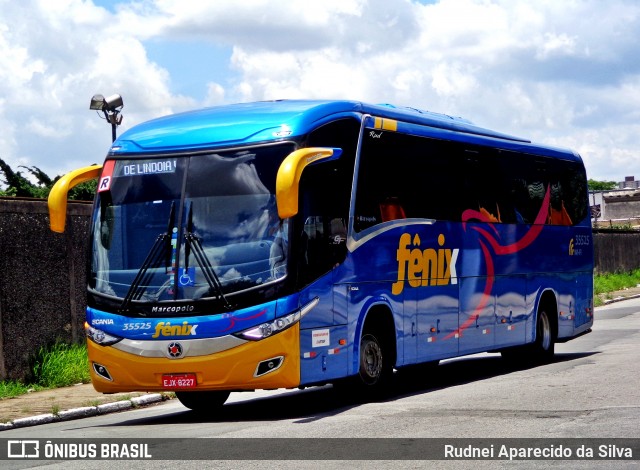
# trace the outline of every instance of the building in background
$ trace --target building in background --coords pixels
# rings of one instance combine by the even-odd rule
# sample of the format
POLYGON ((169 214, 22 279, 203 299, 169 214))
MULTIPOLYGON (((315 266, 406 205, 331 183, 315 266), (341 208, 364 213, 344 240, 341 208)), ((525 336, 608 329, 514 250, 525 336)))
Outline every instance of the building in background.
POLYGON ((640 180, 635 180, 635 176, 627 176, 624 181, 618 183, 618 189, 603 191, 590 191, 589 198, 590 202, 592 219, 595 226, 604 227, 626 225, 633 227, 640 226, 640 180))

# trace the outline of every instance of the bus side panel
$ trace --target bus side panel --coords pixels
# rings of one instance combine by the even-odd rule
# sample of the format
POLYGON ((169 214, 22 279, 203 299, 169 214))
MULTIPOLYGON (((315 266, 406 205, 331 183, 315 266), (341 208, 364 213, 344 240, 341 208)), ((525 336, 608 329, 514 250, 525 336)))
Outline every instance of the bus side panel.
POLYGON ((545 273, 527 275, 527 309, 529 313, 526 328, 526 344, 535 341, 537 314, 541 307, 541 300, 543 295, 553 295, 554 306, 544 308, 553 324, 557 326, 558 337, 565 336, 573 336, 573 311, 575 304, 575 277, 570 273, 558 273, 552 274, 545 273))
POLYGON ((555 276, 553 280, 557 298, 557 312, 558 332, 557 337, 569 337, 574 335, 574 326, 576 311, 577 273, 563 273, 555 276))
POLYGON ((410 308, 415 308, 417 312, 417 362, 423 362, 437 360, 452 357, 458 355, 458 341, 457 332, 459 327, 458 316, 459 305, 458 298, 459 284, 449 284, 441 286, 435 286, 421 287, 410 290, 407 296, 412 295, 412 300, 405 302, 405 312, 410 308))
POLYGON ((575 333, 578 334, 590 328, 593 324, 593 276, 591 272, 578 273, 576 278, 577 290, 576 296, 575 333))
POLYGON ((496 278, 496 284, 494 288, 496 300, 495 319, 495 348, 519 345, 524 344, 526 331, 526 322, 528 318, 525 291, 526 293, 526 276, 518 275, 512 276, 502 276, 496 278))
POLYGON ((304 305, 317 297, 320 301, 301 321, 300 353, 301 369, 301 384, 321 383, 331 379, 347 376, 347 364, 349 340, 347 334, 347 303, 346 285, 333 285, 335 273, 331 271, 300 291, 300 304, 304 305))
POLYGON ((544 276, 529 274, 526 278, 526 317, 524 326, 525 328, 525 332, 524 343, 530 343, 534 341, 535 330, 534 325, 535 321, 536 311, 540 298, 543 287, 545 285, 544 276))
POLYGON ((495 282, 495 278, 486 276, 477 276, 460 279, 460 306, 459 351, 461 355, 490 350, 494 347, 495 296, 492 288, 491 292, 486 292, 495 282))
MULTIPOLYGON (((333 290, 331 273, 327 273, 300 292, 299 301, 301 306, 310 302, 315 298, 319 298, 319 303, 303 317, 301 324, 301 328, 305 329, 312 328, 328 327, 334 325, 334 310, 332 290, 333 290)), ((343 320, 338 323, 345 323, 343 320)))
POLYGON ((349 353, 348 332, 347 325, 300 330, 300 353, 301 385, 320 383, 333 379, 345 377, 347 372, 349 353))
POLYGON ((581 227, 577 227, 571 250, 572 256, 581 259, 583 263, 578 272, 576 278, 576 298, 575 327, 574 334, 579 334, 591 328, 594 319, 593 314, 593 239, 589 220, 588 225, 581 227))
POLYGON ((349 344, 351 352, 348 369, 348 375, 353 375, 357 373, 359 368, 359 346, 364 326, 370 315, 382 314, 391 314, 393 319, 396 342, 396 366, 404 365, 405 334, 403 332, 403 318, 404 306, 402 300, 403 296, 390 297, 391 284, 384 282, 373 282, 350 285, 348 291, 349 296, 348 311, 349 344), (375 309, 379 309, 379 312, 371 313, 375 309))

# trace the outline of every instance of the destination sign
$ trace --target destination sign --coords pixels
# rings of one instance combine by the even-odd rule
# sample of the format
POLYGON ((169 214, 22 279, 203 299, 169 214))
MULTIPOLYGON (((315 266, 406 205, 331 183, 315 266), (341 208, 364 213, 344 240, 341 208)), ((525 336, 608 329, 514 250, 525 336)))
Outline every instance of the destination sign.
POLYGON ((167 160, 165 161, 152 161, 131 163, 120 166, 120 176, 136 176, 165 173, 175 173, 177 166, 177 160, 167 160))

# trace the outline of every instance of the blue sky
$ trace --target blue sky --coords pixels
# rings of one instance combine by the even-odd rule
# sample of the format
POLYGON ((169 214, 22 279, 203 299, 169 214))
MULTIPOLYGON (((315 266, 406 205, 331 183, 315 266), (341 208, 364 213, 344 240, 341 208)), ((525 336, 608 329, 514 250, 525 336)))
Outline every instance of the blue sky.
POLYGON ((194 41, 174 41, 168 38, 145 40, 144 45, 149 59, 170 71, 170 88, 173 93, 191 96, 202 102, 206 97, 206 91, 207 83, 211 81, 228 84, 234 75, 229 66, 232 53, 232 47, 194 41))
POLYGON ((479 125, 556 146, 572 148, 584 157, 589 178, 622 181, 626 175, 640 178, 640 66, 637 49, 640 39, 640 2, 629 0, 430 0, 124 0, 115 2, 104 0, 0 0, 0 157, 14 167, 35 165, 53 176, 103 159, 110 142, 110 127, 88 108, 91 95, 120 93, 124 97, 123 122, 119 132, 148 119, 190 109, 244 101, 295 98, 341 98, 409 106, 464 117, 479 125))

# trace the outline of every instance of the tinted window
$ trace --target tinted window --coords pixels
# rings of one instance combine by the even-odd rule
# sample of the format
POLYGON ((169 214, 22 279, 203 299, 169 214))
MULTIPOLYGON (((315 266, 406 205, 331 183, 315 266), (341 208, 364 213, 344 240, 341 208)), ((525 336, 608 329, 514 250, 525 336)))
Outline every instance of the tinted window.
POLYGON ((367 129, 363 138, 356 199, 355 226, 356 231, 360 231, 376 224, 400 217, 438 219, 458 219, 463 209, 461 172, 463 155, 461 147, 453 143, 383 131, 367 129))
POLYGON ((386 131, 367 129, 363 139, 358 180, 354 226, 357 232, 396 218, 423 218, 439 220, 461 221, 464 211, 474 211, 477 218, 497 223, 533 223, 540 212, 546 193, 550 190, 550 203, 545 223, 564 225, 575 224, 586 217, 586 180, 584 169, 578 163, 452 141, 446 141, 386 131))

